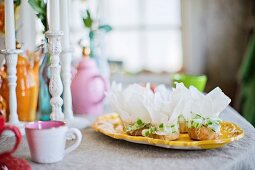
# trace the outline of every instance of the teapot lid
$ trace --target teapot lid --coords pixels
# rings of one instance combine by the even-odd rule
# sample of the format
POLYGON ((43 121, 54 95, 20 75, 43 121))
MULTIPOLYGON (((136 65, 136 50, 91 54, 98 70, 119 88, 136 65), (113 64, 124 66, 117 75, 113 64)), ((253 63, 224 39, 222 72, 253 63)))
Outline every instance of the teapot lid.
POLYGON ((90 48, 85 46, 82 48, 82 58, 80 62, 79 63, 77 68, 80 69, 91 67, 96 67, 96 66, 95 62, 91 59, 90 58, 89 56, 90 52, 90 48))
POLYGON ((82 47, 82 54, 83 58, 85 58, 89 57, 89 56, 91 52, 90 48, 86 46, 82 47))

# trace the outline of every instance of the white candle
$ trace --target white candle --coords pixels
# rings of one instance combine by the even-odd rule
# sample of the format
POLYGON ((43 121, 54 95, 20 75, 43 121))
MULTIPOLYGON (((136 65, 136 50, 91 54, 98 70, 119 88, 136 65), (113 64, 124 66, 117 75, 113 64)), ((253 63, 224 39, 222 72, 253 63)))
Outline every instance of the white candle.
POLYGON ((21 41, 23 49, 32 51, 33 50, 36 48, 36 24, 35 26, 36 17, 32 8, 29 4, 28 0, 23 0, 21 1, 20 20, 22 24, 21 28, 19 30, 20 33, 19 37, 21 41))
POLYGON ((69 4, 69 0, 61 0, 60 3, 60 14, 61 20, 60 18, 61 28, 64 34, 62 38, 62 45, 63 49, 68 49, 70 48, 70 44, 69 29, 69 7, 68 9, 69 4))
POLYGON ((16 49, 15 35, 14 16, 14 4, 13 0, 5 0, 5 45, 6 49, 16 49))
POLYGON ((48 0, 47 6, 50 10, 49 13, 50 17, 49 18, 49 27, 50 31, 59 31, 60 27, 59 26, 59 0, 48 0))

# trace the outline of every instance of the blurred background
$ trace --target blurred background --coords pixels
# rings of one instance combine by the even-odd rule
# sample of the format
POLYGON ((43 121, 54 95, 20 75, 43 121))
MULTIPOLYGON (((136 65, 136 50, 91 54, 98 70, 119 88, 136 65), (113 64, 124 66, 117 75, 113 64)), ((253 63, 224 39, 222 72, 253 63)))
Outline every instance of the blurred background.
MULTIPOLYGON (((86 17, 88 20, 88 10, 93 20, 92 30, 100 25, 108 24, 112 29, 102 33, 96 33, 95 38, 97 54, 100 54, 101 59, 107 61, 110 67, 110 79, 115 81, 127 83, 140 82, 151 82, 156 84, 163 83, 170 85, 171 77, 174 73, 182 73, 196 75, 207 74, 208 80, 205 91, 207 92, 218 86, 232 99, 231 105, 247 118, 251 122, 255 123, 255 40, 254 36, 255 16, 255 0, 237 0, 233 1, 225 0, 111 0, 70 0, 70 16, 69 16, 71 31, 71 40, 74 51, 73 59, 74 63, 81 58, 83 46, 90 46, 90 32, 85 23, 86 17)), ((34 11, 27 0, 22 0, 17 20, 18 26, 17 37, 26 49, 34 50, 40 43, 43 38, 43 27, 41 23, 37 18, 34 11)))

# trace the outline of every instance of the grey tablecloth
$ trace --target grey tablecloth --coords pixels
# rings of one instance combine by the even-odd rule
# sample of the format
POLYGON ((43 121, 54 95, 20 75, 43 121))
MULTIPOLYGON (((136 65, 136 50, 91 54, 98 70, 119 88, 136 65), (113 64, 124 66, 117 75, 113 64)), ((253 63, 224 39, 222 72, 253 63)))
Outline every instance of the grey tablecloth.
MULTIPOLYGON (((245 132, 245 137, 238 141, 227 145, 219 149, 195 151, 175 150, 161 148, 153 146, 141 145, 113 139, 96 132, 92 128, 82 129, 83 137, 84 137, 81 146, 76 150, 64 158, 64 160, 58 163, 50 164, 39 164, 31 162, 28 145, 25 136, 21 145, 15 155, 15 156, 27 159, 35 170, 45 169, 49 170, 54 169, 54 170, 77 169, 105 170, 112 169, 146 169, 144 170, 157 169, 161 170, 168 169, 177 170, 187 169, 191 170, 194 169, 198 170, 202 169, 211 170, 227 169, 231 170, 238 169, 244 170, 255 169, 255 129, 235 111, 229 107, 221 115, 224 120, 235 122, 243 128, 245 132)), ((11 145, 15 142, 13 138, 9 138, 7 139, 2 139, 0 143, 0 151, 7 147, 7 145, 11 145)))

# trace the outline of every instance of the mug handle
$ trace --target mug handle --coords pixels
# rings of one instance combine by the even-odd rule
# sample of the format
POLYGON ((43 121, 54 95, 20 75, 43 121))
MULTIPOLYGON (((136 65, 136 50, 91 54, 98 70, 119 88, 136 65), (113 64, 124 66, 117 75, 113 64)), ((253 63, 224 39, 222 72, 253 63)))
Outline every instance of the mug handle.
POLYGON ((64 154, 66 155, 76 149, 80 144, 82 139, 82 135, 80 131, 81 130, 79 130, 75 128, 69 128, 67 132, 67 134, 70 133, 74 134, 76 136, 76 140, 74 144, 69 147, 65 149, 64 154))
POLYGON ((5 126, 1 132, 0 131, 0 135, 3 131, 7 130, 11 131, 15 134, 16 140, 16 142, 14 146, 11 150, 5 152, 2 154, 11 154, 16 151, 18 147, 21 142, 22 138, 22 135, 20 131, 17 127, 9 125, 7 126, 5 126))
MULTIPOLYGON (((93 79, 98 79, 96 78, 100 79, 103 83, 104 87, 104 91, 108 90, 107 89, 107 84, 104 78, 100 75, 96 75, 90 78, 93 79)), ((95 104, 101 103, 103 101, 105 97, 105 93, 104 92, 102 96, 98 101, 92 102, 95 104)))

